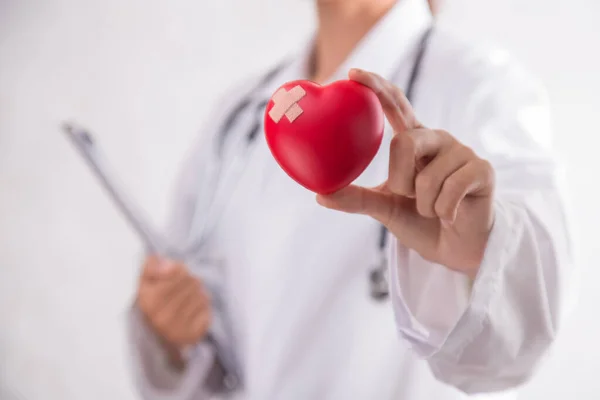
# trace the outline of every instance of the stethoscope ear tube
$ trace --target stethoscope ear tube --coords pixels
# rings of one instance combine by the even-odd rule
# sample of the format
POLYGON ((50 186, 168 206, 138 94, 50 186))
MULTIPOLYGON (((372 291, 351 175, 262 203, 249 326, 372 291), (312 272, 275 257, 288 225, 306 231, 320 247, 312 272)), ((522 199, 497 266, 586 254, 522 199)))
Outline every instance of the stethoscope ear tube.
MULTIPOLYGON (((386 249, 388 230, 384 225, 380 225, 380 233, 378 245, 381 258, 378 265, 369 272, 369 282, 370 294, 372 298, 379 301, 383 301, 389 297, 388 261, 386 255, 386 249)), ((412 103, 415 85, 418 79, 423 59, 433 28, 429 27, 425 32, 420 42, 416 58, 411 71, 405 93, 408 100, 412 103)))
POLYGON ((379 232, 378 248, 380 259, 378 263, 369 273, 369 280, 368 278, 370 292, 370 296, 374 299, 380 301, 386 300, 389 296, 389 295, 388 265, 386 254, 386 249, 388 232, 384 225, 380 225, 379 232))

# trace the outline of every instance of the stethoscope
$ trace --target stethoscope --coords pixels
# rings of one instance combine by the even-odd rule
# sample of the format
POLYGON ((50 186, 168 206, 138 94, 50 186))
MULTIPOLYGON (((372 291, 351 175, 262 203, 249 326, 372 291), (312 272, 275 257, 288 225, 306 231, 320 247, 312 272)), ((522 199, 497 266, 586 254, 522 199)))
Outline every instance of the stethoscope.
MULTIPOLYGON (((389 295, 388 264, 387 256, 386 252, 388 236, 388 229, 381 223, 379 232, 378 245, 380 261, 371 270, 369 274, 369 284, 370 294, 373 299, 381 301, 387 299, 389 295)), ((424 34, 419 46, 418 51, 406 88, 405 95, 411 104, 414 96, 414 88, 421 70, 422 61, 428 45, 429 38, 433 28, 429 28, 424 34)))
MULTIPOLYGON (((264 110, 268 103, 267 99, 256 102, 254 94, 259 91, 273 79, 287 64, 282 63, 266 74, 238 103, 227 112, 220 127, 215 152, 220 158, 219 166, 209 179, 213 183, 208 185, 212 190, 199 189, 210 196, 205 212, 200 213, 196 211, 192 217, 191 225, 195 229, 191 236, 195 239, 181 250, 180 256, 185 259, 199 253, 208 238, 215 227, 223 209, 227 206, 227 200, 231 195, 244 170, 245 162, 248 158, 251 145, 255 142, 261 129, 264 110), (229 169, 224 173, 220 170, 225 163, 223 154, 225 150, 228 137, 240 116, 255 104, 254 121, 246 134, 238 137, 232 152, 234 156, 232 160, 228 159, 229 169), (220 182, 221 176, 227 177, 225 185, 220 182), (237 149, 240 145, 245 150, 242 155, 237 149), (231 170, 236 170, 240 174, 233 174, 231 170)), ((379 262, 369 270, 368 281, 370 297, 376 301, 383 301, 389 297, 389 281, 387 275, 388 271, 386 250, 388 237, 388 232, 386 226, 380 225, 377 241, 379 256, 379 262)), ((412 102, 415 87, 432 30, 431 26, 424 34, 420 42, 418 49, 406 87, 405 94, 408 100, 412 102)), ((225 385, 231 390, 239 385, 239 380, 233 370, 233 360, 226 356, 229 372, 228 377, 225 381, 225 385)), ((218 297, 213 297, 213 307, 218 307, 218 297)), ((225 356, 229 353, 225 348, 220 351, 225 356)), ((213 291, 209 285, 208 290, 217 295, 219 291, 213 291)), ((396 71, 394 78, 400 73, 396 71)))

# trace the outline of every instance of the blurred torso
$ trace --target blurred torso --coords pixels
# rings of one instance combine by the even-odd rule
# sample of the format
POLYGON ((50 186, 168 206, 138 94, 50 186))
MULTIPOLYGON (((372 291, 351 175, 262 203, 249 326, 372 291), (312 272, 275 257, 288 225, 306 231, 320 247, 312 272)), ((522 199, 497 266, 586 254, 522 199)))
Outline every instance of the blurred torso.
MULTIPOLYGON (((244 376, 245 389, 238 398, 257 400, 329 399, 334 400, 407 399, 459 399, 463 396, 459 391, 436 380, 425 361, 417 358, 397 333, 390 300, 378 301, 370 297, 368 275, 380 260, 379 225, 366 216, 344 214, 322 208, 316 203, 314 194, 301 187, 283 172, 270 153, 263 134, 259 134, 251 145, 239 147, 234 153, 243 153, 231 186, 225 193, 226 205, 205 247, 210 259, 218 261, 223 273, 222 294, 227 306, 228 319, 232 322, 232 344, 244 376)), ((467 57, 435 33, 417 85, 413 104, 420 119, 425 125, 443 128, 459 134, 462 127, 453 120, 451 110, 456 94, 448 86, 460 80, 465 71, 445 64, 442 77, 439 63, 446 57, 467 57)), ((384 76, 405 90, 421 35, 427 25, 426 21, 410 37, 403 53, 381 71, 384 76)), ((388 125, 378 155, 355 183, 367 186, 379 185, 387 176, 389 143, 392 134, 388 125)), ((256 93, 256 104, 267 99, 283 82, 301 78, 303 58, 276 76, 256 93)), ((228 136, 227 141, 238 143, 255 121, 256 107, 248 107, 237 119, 228 136)), ((367 52, 350 60, 351 65, 380 72, 367 52)))

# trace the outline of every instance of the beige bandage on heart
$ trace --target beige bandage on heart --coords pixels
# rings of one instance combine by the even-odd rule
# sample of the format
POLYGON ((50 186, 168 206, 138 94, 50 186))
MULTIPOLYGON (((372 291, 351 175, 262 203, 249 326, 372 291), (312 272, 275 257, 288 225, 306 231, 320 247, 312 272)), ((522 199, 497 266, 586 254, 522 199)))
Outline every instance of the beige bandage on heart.
POLYGON ((302 109, 298 104, 299 100, 303 98, 306 94, 305 90, 300 85, 293 87, 289 92, 284 88, 279 89, 273 96, 273 100, 274 104, 273 108, 269 111, 269 115, 276 124, 283 118, 284 114, 291 123, 303 113, 302 109))

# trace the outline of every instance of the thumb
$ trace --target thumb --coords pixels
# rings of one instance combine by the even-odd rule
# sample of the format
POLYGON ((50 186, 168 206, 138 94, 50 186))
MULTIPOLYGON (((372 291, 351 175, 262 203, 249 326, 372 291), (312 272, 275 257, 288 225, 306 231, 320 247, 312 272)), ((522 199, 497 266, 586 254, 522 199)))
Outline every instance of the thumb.
POLYGON ((354 185, 351 185, 332 194, 326 195, 317 195, 317 202, 323 207, 349 213, 368 215, 385 225, 389 222, 394 208, 393 195, 377 188, 372 189, 354 185))

